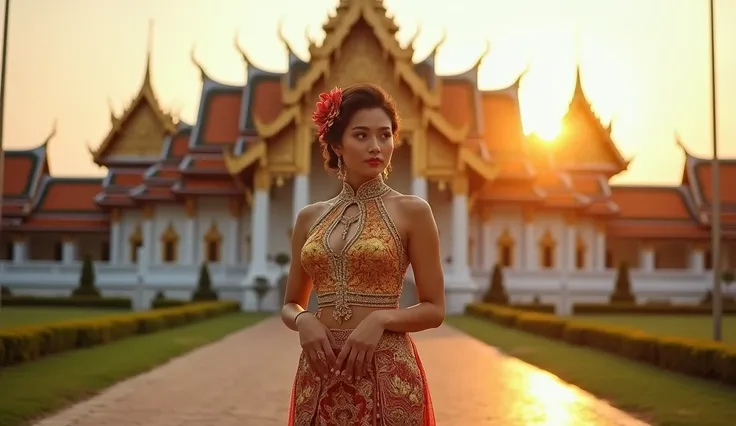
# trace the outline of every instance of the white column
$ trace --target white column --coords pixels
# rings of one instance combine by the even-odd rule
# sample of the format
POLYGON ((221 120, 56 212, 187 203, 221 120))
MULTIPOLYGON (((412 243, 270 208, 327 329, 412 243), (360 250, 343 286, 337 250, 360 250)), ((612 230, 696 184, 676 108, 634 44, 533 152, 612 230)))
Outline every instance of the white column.
POLYGON ((142 227, 143 239, 143 257, 139 257, 139 262, 142 261, 146 262, 146 266, 154 263, 154 247, 155 241, 153 223, 153 206, 147 205, 144 209, 144 219, 142 227))
POLYGON ((70 237, 64 237, 62 244, 62 264, 70 264, 74 263, 77 259, 76 258, 77 246, 76 242, 70 237))
POLYGON ((257 189, 254 194, 254 202, 251 229, 251 262, 249 268, 251 276, 266 273, 267 269, 268 237, 268 225, 269 205, 270 201, 269 196, 269 191, 266 189, 257 189))
POLYGON ((420 197, 428 201, 428 190, 429 190, 427 181, 426 177, 421 176, 413 177, 412 184, 412 194, 420 197))
POLYGON ((298 174, 294 176, 293 185, 293 212, 292 225, 295 224, 299 211, 309 204, 309 177, 304 174, 298 174))
POLYGON ((699 273, 703 273, 705 270, 705 260, 704 251, 702 247, 695 247, 691 250, 690 257, 690 269, 694 272, 699 273))
POLYGON ((454 278, 461 279, 470 278, 470 273, 468 265, 468 243, 469 239, 468 224, 468 217, 467 196, 463 193, 457 193, 453 194, 452 215, 452 267, 454 278))
POLYGON ((606 268, 606 236, 605 231, 602 227, 595 229, 594 240, 595 247, 593 252, 595 257, 593 264, 595 270, 600 271, 604 271, 606 268))
POLYGON ((27 259, 27 241, 23 238, 16 238, 13 242, 13 251, 12 255, 13 263, 16 264, 24 263, 27 259))
POLYGON ((649 245, 645 245, 641 250, 640 257, 640 269, 645 272, 653 272, 655 269, 655 251, 653 247, 649 245))
POLYGON ((484 271, 492 271, 495 262, 499 260, 499 252, 494 254, 495 250, 492 232, 491 222, 490 218, 485 218, 482 225, 482 242, 483 246, 482 255, 482 267, 484 271))
POLYGON ((561 278, 559 299, 556 308, 556 314, 560 316, 568 316, 572 314, 572 300, 570 296, 570 278, 575 268, 575 243, 576 231, 575 226, 571 223, 567 223, 563 229, 561 249, 561 278))
POLYGON ((524 264, 518 266, 523 266, 526 270, 531 271, 537 270, 539 266, 538 256, 537 252, 538 252, 536 237, 536 229, 533 216, 530 212, 525 212, 524 215, 523 236, 524 240, 523 252, 524 264))
POLYGON ((231 200, 230 209, 230 218, 228 226, 228 235, 224 238, 227 243, 227 247, 224 260, 226 265, 238 265, 240 258, 240 238, 241 234, 240 229, 240 218, 242 215, 242 211, 240 203, 234 200, 231 200))
POLYGON ((184 249, 183 263, 189 265, 197 265, 199 261, 197 253, 200 246, 200 240, 198 234, 198 230, 197 207, 195 199, 189 197, 186 201, 186 213, 187 217, 185 226, 188 243, 184 249))
POLYGON ((109 244, 110 256, 109 262, 112 264, 118 264, 122 262, 121 250, 122 244, 122 227, 120 221, 116 220, 111 223, 110 232, 109 244))

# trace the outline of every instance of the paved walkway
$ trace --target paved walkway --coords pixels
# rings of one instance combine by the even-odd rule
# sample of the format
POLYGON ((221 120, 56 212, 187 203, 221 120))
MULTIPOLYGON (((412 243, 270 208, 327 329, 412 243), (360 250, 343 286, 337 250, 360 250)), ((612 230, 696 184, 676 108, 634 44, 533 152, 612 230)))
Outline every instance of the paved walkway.
MULTIPOLYGON (((231 335, 220 341, 173 360, 161 367, 113 386, 101 394, 39 422, 38 426, 285 426, 291 384, 299 351, 296 334, 286 329, 277 318, 271 318, 259 324, 231 335)), ((439 426, 640 426, 644 425, 601 401, 543 371, 501 353, 447 326, 421 333, 414 335, 428 375, 439 426)))

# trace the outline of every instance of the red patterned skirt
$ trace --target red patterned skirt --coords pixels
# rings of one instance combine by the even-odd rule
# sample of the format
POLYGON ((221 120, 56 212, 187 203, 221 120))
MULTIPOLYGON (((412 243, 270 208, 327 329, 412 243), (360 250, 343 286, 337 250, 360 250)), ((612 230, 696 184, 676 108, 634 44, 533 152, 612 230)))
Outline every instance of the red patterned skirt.
MULTIPOLYGON (((372 364, 368 368, 368 374, 358 382, 348 383, 345 376, 328 375, 328 379, 318 380, 304 353, 301 354, 292 391, 288 426, 436 426, 431 399, 424 370, 412 339, 405 333, 384 332, 376 348, 372 364)), ((334 341, 334 349, 336 356, 353 330, 332 330, 334 341)))

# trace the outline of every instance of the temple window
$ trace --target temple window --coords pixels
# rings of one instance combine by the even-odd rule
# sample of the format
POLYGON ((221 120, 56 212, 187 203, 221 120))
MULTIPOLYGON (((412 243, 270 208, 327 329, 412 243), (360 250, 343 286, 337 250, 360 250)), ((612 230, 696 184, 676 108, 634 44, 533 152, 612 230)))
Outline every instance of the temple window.
POLYGON ((606 250, 605 257, 605 269, 609 269, 614 267, 614 261, 613 254, 611 250, 606 250))
POLYGON ((161 236, 161 240, 162 254, 161 258, 163 263, 173 263, 177 261, 177 254, 178 248, 179 236, 171 223, 169 223, 165 231, 161 236))
POLYGON ((60 241, 55 241, 53 247, 53 259, 58 262, 63 260, 63 243, 60 241))
POLYGON ((587 247, 584 240, 581 236, 578 236, 576 240, 575 255, 575 261, 576 269, 580 270, 585 269, 587 247))
POLYGON ((221 252, 222 236, 216 226, 214 222, 213 222, 204 237, 206 262, 210 263, 213 262, 219 262, 221 258, 221 252))
POLYGON ((6 250, 4 258, 6 260, 13 260, 14 246, 14 242, 10 241, 6 243, 6 250))
POLYGON ((142 247, 143 243, 143 239, 141 227, 139 224, 129 238, 130 255, 131 263, 138 263, 138 249, 142 247))
POLYGON ((540 264, 542 268, 549 269, 553 268, 555 263, 554 259, 555 255, 556 243, 549 230, 547 230, 539 242, 540 258, 540 264))
POLYGON ((512 267, 514 262, 513 255, 514 250, 515 242, 507 227, 500 236, 497 241, 498 263, 505 268, 512 267))
POLYGON ((468 253, 468 264, 470 265, 474 265, 474 257, 475 259, 474 252, 475 242, 473 238, 469 238, 467 247, 468 253))
POLYGON ((110 260, 110 242, 108 241, 103 241, 101 242, 100 253, 100 260, 102 261, 106 261, 106 262, 110 260))
POLYGON ((713 259, 712 255, 711 250, 705 250, 703 254, 704 269, 708 270, 712 270, 713 266, 713 259))

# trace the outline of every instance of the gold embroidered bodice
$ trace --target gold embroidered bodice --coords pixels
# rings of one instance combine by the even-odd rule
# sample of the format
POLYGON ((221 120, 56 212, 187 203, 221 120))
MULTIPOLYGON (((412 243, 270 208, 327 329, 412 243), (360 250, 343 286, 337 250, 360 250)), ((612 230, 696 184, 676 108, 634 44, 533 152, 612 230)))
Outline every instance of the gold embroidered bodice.
POLYGON ((352 317, 352 306, 377 307, 398 307, 404 279, 408 265, 408 260, 399 234, 385 207, 382 198, 390 189, 380 176, 362 184, 356 192, 345 182, 334 204, 327 209, 309 230, 306 241, 301 251, 301 262, 313 281, 320 311, 326 307, 334 307, 332 316, 339 325, 352 317), (331 240, 342 238, 345 247, 338 251, 330 245, 331 240), (353 205, 357 206, 358 214, 347 216, 346 211, 353 205))

